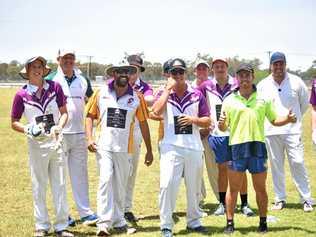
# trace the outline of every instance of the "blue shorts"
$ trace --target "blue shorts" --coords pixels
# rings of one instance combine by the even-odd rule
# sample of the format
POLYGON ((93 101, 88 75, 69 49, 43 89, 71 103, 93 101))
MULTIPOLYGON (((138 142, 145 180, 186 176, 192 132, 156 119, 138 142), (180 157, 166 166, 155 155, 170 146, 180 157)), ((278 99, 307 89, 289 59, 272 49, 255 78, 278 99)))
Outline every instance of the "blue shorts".
POLYGON ((215 155, 215 159, 216 163, 221 164, 222 164, 230 160, 231 160, 231 149, 229 145, 229 137, 227 136, 219 137, 213 136, 209 136, 208 138, 208 142, 211 149, 214 151, 215 155))
POLYGON ((267 153, 265 145, 265 143, 261 142, 246 142, 248 143, 244 143, 231 146, 232 154, 232 160, 228 162, 228 167, 232 170, 241 172, 245 172, 248 169, 249 172, 253 174, 254 173, 261 173, 266 171, 267 169, 267 153))

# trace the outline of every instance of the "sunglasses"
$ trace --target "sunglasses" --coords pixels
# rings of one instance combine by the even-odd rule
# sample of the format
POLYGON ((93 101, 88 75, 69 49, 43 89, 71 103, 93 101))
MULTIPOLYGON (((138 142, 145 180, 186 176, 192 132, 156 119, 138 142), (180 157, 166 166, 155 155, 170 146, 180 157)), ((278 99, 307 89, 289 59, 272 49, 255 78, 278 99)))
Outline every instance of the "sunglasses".
POLYGON ((182 75, 186 72, 182 69, 175 69, 170 72, 170 73, 175 76, 176 75, 182 75))

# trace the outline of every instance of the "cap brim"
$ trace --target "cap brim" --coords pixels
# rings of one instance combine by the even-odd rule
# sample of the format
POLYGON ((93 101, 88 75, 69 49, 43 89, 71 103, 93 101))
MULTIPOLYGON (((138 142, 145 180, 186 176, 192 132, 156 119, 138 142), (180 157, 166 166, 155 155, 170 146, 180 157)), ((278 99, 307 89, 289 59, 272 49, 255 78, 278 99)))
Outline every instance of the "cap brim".
POLYGON ((184 69, 182 70, 186 71, 186 68, 181 66, 177 66, 173 67, 169 70, 170 72, 176 69, 184 69))
POLYGON ((119 70, 124 70, 128 71, 129 74, 133 74, 137 72, 137 70, 136 66, 132 65, 126 65, 122 66, 113 66, 109 67, 106 71, 106 73, 108 76, 112 76, 113 73, 118 71, 119 70))
POLYGON ((142 72, 146 71, 145 70, 145 66, 144 68, 142 65, 135 63, 130 63, 130 65, 135 66, 141 69, 139 70, 142 72))
POLYGON ((212 61, 212 68, 213 66, 216 62, 222 62, 226 64, 228 67, 228 64, 226 60, 222 59, 216 59, 212 61))
POLYGON ((194 68, 196 68, 200 65, 204 65, 209 68, 210 68, 209 64, 204 62, 203 62, 196 64, 194 68))

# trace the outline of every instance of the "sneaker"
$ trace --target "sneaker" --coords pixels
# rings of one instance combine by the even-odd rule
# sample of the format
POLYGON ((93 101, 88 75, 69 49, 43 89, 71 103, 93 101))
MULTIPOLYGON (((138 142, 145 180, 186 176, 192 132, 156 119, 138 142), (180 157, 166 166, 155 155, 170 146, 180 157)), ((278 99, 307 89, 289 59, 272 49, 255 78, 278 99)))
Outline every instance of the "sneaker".
POLYGON ((110 236, 111 234, 109 230, 107 229, 109 228, 103 227, 101 228, 100 226, 97 231, 96 236, 110 236))
POLYGON ((55 232, 57 237, 74 237, 74 234, 73 234, 67 230, 63 230, 55 232))
POLYGON ((124 215, 125 219, 129 222, 137 222, 138 220, 138 218, 134 216, 135 215, 131 212, 125 212, 124 215))
POLYGON ((313 208, 311 202, 305 201, 303 205, 303 208, 304 212, 309 212, 313 211, 313 208))
POLYGON ((262 233, 267 233, 268 231, 267 223, 260 223, 258 228, 257 231, 257 232, 262 233))
POLYGON ((125 226, 117 227, 112 228, 118 233, 125 233, 129 235, 132 234, 136 233, 136 228, 130 227, 127 225, 123 225, 125 226))
POLYGON ((224 215, 225 213, 225 205, 224 207, 223 203, 220 203, 214 213, 214 215, 219 216, 220 215, 224 215))
POLYGON ((244 205, 246 206, 241 206, 241 213, 248 217, 253 216, 254 216, 254 213, 248 205, 244 205))
POLYGON ((70 216, 68 216, 68 226, 73 227, 77 224, 76 223, 74 219, 70 216))
POLYGON ((192 232, 200 233, 204 234, 208 233, 208 231, 204 226, 200 225, 200 226, 193 228, 187 226, 187 231, 192 232))
POLYGON ((233 233, 235 229, 234 230, 234 225, 226 225, 226 227, 224 229, 224 234, 233 234, 233 233))
POLYGON ((96 214, 92 214, 90 215, 89 215, 85 217, 81 218, 81 221, 83 225, 91 226, 95 226, 98 220, 98 216, 96 214))
POLYGON ((277 203, 276 201, 272 207, 272 210, 283 210, 281 209, 285 208, 286 202, 284 201, 278 201, 277 203))
POLYGON ((47 230, 39 229, 40 230, 35 230, 35 231, 33 236, 36 237, 41 237, 48 236, 48 231, 47 230))
POLYGON ((209 216, 208 215, 208 213, 203 211, 201 211, 202 218, 209 216))
POLYGON ((172 231, 169 229, 165 228, 161 230, 161 236, 164 237, 173 237, 172 231))

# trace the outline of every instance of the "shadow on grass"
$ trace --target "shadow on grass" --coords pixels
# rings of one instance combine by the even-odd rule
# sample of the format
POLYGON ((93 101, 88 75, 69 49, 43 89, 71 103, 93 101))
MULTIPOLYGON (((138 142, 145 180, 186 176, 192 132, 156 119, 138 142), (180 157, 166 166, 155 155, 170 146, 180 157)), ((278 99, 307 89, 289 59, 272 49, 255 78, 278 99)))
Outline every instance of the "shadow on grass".
MULTIPOLYGON (((282 227, 269 227, 269 231, 270 233, 275 232, 279 232, 291 230, 299 231, 303 231, 307 234, 311 234, 315 235, 316 233, 315 231, 312 231, 304 228, 298 227, 289 226, 286 226, 282 227)), ((204 234, 199 233, 199 235, 205 235, 218 234, 222 234, 224 230, 224 227, 218 227, 208 226, 204 226, 207 228, 208 232, 204 234)), ((239 232, 242 234, 249 234, 253 232, 253 233, 257 233, 257 228, 256 226, 252 226, 250 227, 243 227, 237 228, 236 227, 235 232, 239 232)), ((177 235, 186 235, 192 233, 192 231, 182 230, 174 234, 177 235)))

